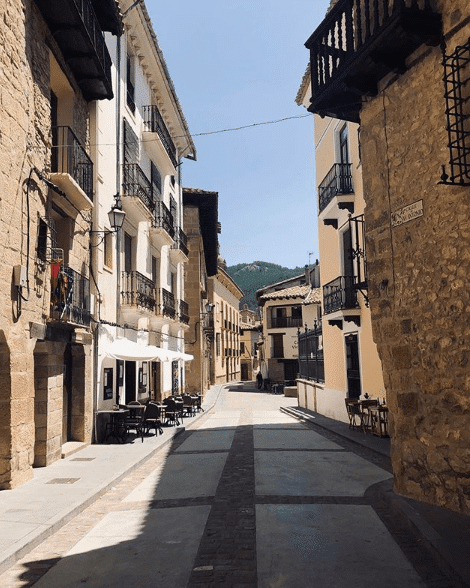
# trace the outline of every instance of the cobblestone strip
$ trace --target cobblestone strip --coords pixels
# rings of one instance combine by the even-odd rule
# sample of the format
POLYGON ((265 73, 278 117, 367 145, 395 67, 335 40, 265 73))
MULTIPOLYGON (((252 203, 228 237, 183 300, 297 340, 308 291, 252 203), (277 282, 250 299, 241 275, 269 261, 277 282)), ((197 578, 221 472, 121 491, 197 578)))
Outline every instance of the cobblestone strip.
POLYGON ((216 586, 220 588, 257 588, 255 505, 254 507, 255 488, 253 426, 243 425, 236 429, 231 449, 219 482, 214 500, 204 531, 187 588, 196 588, 216 586))

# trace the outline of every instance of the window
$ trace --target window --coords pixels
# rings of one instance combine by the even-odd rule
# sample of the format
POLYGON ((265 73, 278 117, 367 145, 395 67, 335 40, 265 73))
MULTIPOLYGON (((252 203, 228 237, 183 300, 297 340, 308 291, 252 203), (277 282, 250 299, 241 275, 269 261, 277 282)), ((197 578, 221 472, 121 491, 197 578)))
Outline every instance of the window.
POLYGON ((128 50, 127 59, 126 81, 127 83, 127 104, 132 113, 136 112, 135 111, 135 75, 134 58, 128 50))
POLYGON ((240 342, 240 353, 243 354, 245 353, 245 344, 244 342, 240 342))
POLYGON ((37 252, 38 258, 42 260, 46 260, 47 256, 48 227, 46 222, 42 219, 39 219, 38 234, 37 248, 37 252))
POLYGON ((221 335, 220 333, 216 333, 216 355, 219 356, 221 355, 221 335))
POLYGON ((129 234, 125 233, 124 236, 124 271, 128 273, 132 271, 132 238, 129 234))
POLYGON ((291 312, 291 316, 294 318, 302 318, 302 307, 300 306, 293 306, 291 312))
POLYGON ((345 164, 350 163, 349 159, 348 142, 348 134, 347 123, 341 129, 339 133, 339 147, 340 163, 345 164))
POLYGON ((113 252, 112 248, 113 240, 113 233, 106 233, 104 237, 104 242, 103 240, 104 248, 104 263, 107 267, 112 268, 113 266, 113 252))
POLYGON ((154 202, 161 200, 162 196, 162 180, 161 175, 156 165, 151 161, 151 175, 152 197, 154 202))
POLYGON ((283 358, 284 356, 283 343, 283 334, 273 334, 271 335, 272 341, 271 356, 274 358, 283 358))
POLYGON ((152 262, 151 270, 152 280, 154 283, 156 288, 158 288, 158 284, 159 280, 158 281, 159 274, 158 267, 158 263, 159 259, 154 256, 152 256, 151 264, 152 262))

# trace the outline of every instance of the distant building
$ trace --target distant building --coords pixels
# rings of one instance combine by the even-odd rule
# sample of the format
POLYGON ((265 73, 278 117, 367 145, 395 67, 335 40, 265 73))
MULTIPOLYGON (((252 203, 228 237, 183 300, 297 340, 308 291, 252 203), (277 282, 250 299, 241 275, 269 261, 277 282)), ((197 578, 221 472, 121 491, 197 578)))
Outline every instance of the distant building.
POLYGON ((209 280, 211 276, 217 275, 218 269, 218 192, 189 188, 184 188, 183 193, 184 225, 188 239, 189 259, 186 278, 186 298, 189 308, 190 328, 186 335, 185 346, 187 353, 193 355, 194 359, 185 365, 185 391, 189 393, 196 392, 204 394, 213 382, 212 365, 213 349, 215 336, 214 331, 214 307, 209 290, 209 280))
POLYGON ((247 304, 244 304, 243 308, 240 312, 240 359, 241 381, 254 380, 259 369, 259 358, 258 347, 261 335, 262 327, 261 320, 259 314, 249 308, 247 304))
POLYGON ((318 262, 312 269, 307 266, 304 274, 265 287, 257 291, 258 304, 262 311, 262 325, 263 329, 260 353, 260 368, 264 379, 268 380, 272 383, 295 383, 299 372, 298 332, 307 324, 312 325, 319 320, 321 312, 319 282, 319 267, 318 262))
POLYGON ((240 322, 239 303, 244 294, 226 271, 226 262, 219 257, 217 274, 209 277, 209 297, 213 307, 214 337, 212 355, 212 383, 219 383, 240 380, 240 322))

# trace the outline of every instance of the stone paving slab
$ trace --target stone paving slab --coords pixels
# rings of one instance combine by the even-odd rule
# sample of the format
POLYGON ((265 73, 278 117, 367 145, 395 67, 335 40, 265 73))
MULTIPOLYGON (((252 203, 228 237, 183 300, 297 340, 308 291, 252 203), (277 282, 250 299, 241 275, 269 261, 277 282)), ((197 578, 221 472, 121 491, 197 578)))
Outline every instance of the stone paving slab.
POLYGON ((256 493, 262 495, 308 495, 321 496, 325 495, 344 496, 362 496, 370 485, 377 483, 390 478, 390 474, 386 471, 353 454, 345 452, 307 452, 278 450, 265 452, 255 451, 256 493))
POLYGON ((195 451, 206 451, 223 450, 228 451, 231 447, 235 431, 234 427, 227 429, 222 429, 220 430, 214 429, 210 431, 199 430, 192 433, 188 440, 184 441, 176 450, 176 452, 195 451))
POLYGON ((35 588, 76 588, 83 585, 89 588, 127 588, 131 587, 146 588, 182 588, 186 586, 204 527, 210 510, 210 506, 196 506, 182 508, 122 511, 109 513, 62 559, 45 575, 35 584, 35 588))
POLYGON ((376 588, 381 585, 390 588, 426 588, 424 584, 405 557, 371 507, 358 505, 256 505, 258 576, 258 588, 288 587, 309 588, 316 586, 323 588, 376 588), (383 582, 378 581, 379 577, 383 577, 383 582))
POLYGON ((272 429, 264 428, 254 430, 254 443, 255 449, 339 449, 343 449, 339 445, 312 431, 304 428, 301 430, 289 429, 287 433, 286 430, 272 429))

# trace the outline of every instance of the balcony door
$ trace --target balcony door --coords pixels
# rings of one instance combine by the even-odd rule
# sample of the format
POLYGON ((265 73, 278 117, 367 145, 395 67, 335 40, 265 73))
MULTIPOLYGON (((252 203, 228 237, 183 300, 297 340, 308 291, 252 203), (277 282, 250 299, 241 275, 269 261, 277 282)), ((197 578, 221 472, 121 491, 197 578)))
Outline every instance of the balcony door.
POLYGON ((360 363, 359 358, 359 351, 358 334, 352 334, 345 337, 346 364, 347 374, 347 390, 348 398, 358 398, 361 394, 360 363))
POLYGON ((345 278, 344 290, 342 294, 344 298, 343 300, 344 308, 353 308, 356 304, 356 296, 354 288, 354 263, 352 251, 352 235, 350 226, 348 223, 348 227, 342 234, 342 246, 343 268, 343 274, 345 278))

